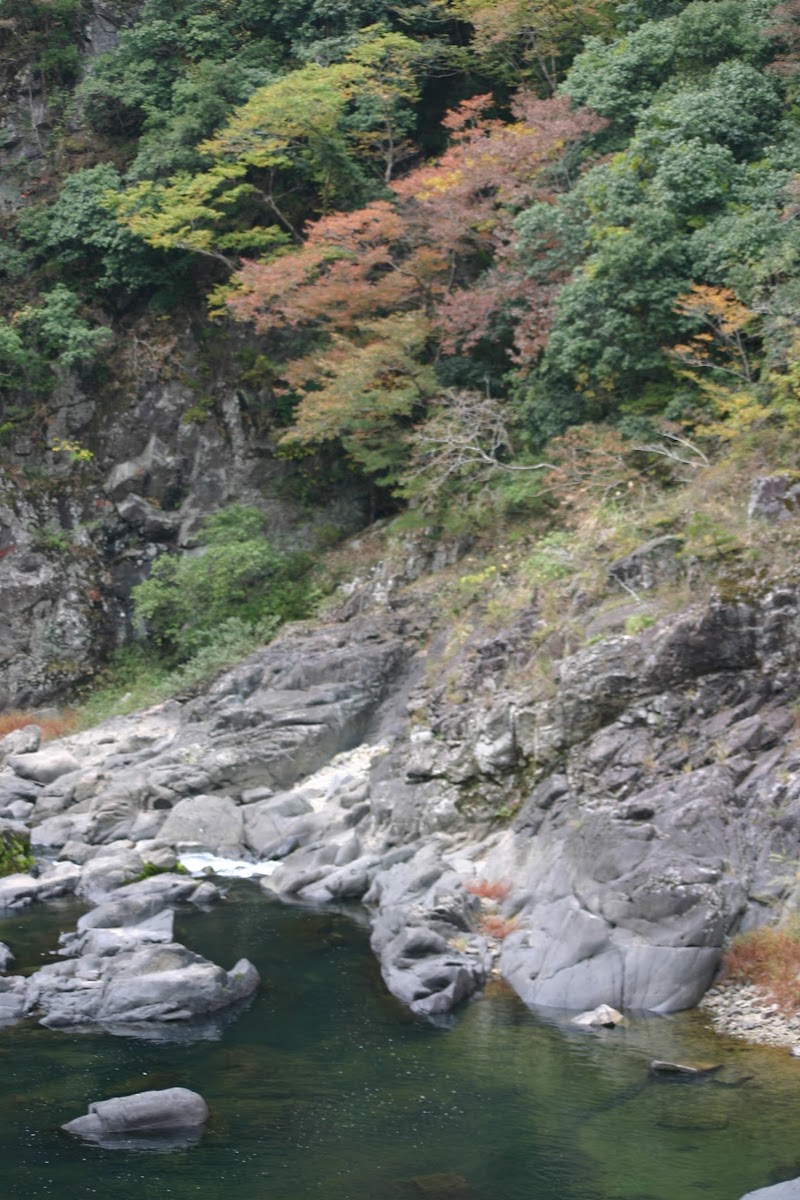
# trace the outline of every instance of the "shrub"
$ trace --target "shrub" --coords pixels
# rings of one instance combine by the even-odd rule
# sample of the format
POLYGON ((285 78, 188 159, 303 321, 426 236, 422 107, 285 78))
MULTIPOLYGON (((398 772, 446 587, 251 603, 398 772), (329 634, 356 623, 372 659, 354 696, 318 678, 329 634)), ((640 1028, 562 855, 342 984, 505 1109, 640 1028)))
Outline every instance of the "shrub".
POLYGON ((479 923, 480 930, 487 936, 499 940, 505 939, 517 926, 516 918, 508 918, 498 914, 488 913, 481 916, 479 923))
POLYGON ((15 835, 10 833, 5 833, 0 838, 0 877, 19 872, 28 872, 33 865, 35 859, 30 855, 28 845, 15 835))
POLYGON ((175 663, 184 663, 207 650, 212 657, 221 640, 243 642, 259 634, 261 642, 269 640, 283 621, 308 616, 313 598, 306 577, 310 564, 306 554, 278 551, 263 534, 263 516, 258 510, 235 504, 205 521, 201 536, 203 547, 196 553, 160 558, 148 579, 133 591, 137 618, 145 625, 151 639, 171 655, 175 663))
POLYGON ((723 966, 725 979, 735 983, 749 983, 765 989, 785 1012, 796 1012, 800 1007, 800 928, 795 925, 784 928, 764 927, 749 931, 735 938, 725 956, 723 966))

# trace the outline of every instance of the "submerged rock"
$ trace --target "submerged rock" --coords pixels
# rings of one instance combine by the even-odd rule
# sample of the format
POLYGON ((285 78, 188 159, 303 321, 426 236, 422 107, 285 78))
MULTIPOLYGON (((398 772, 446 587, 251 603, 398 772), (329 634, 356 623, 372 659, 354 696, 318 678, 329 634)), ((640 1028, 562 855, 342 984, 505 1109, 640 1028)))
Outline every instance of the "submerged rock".
POLYGON ((745 1194, 740 1200, 800 1200, 800 1178, 798 1178, 745 1194))
POLYGON ((90 1104, 88 1113, 65 1124, 61 1128, 66 1132, 107 1148, 133 1148, 174 1149, 191 1144, 198 1139, 209 1116, 208 1106, 199 1094, 181 1086, 167 1089, 141 1092, 125 1097, 117 1097, 90 1104))
POLYGON ((717 1073, 721 1068, 721 1064, 697 1063, 693 1064, 672 1062, 660 1060, 651 1060, 649 1067, 650 1074, 656 1076, 696 1078, 705 1077, 717 1073))

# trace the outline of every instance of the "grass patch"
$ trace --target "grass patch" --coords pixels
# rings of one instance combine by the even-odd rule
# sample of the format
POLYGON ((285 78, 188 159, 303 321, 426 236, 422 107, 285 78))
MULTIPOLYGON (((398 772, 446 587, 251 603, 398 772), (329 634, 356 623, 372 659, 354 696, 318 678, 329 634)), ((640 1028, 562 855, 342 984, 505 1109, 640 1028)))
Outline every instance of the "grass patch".
POLYGON ((76 710, 76 723, 82 728, 88 728, 112 717, 125 715, 175 697, 211 679, 267 643, 272 639, 280 623, 274 620, 252 623, 231 617, 219 626, 214 640, 203 646, 185 662, 175 666, 152 645, 145 644, 122 648, 103 672, 99 684, 76 710))
POLYGON ((178 862, 172 867, 161 866, 149 861, 145 861, 141 872, 132 881, 133 883, 140 882, 158 875, 170 873, 184 875, 189 875, 190 873, 184 865, 178 862))

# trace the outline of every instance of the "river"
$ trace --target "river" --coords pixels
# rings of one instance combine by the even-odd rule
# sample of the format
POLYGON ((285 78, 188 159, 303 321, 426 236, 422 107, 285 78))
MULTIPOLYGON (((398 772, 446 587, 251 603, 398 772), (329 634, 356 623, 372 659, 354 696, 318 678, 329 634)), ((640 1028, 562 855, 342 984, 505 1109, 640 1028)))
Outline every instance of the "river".
MULTIPOLYGON (((536 1017, 500 984, 466 1009, 449 1029, 416 1022, 384 989, 359 914, 293 908, 269 901, 252 882, 235 882, 224 903, 208 913, 182 912, 175 925, 178 939, 227 967, 247 955, 262 973, 263 989, 245 1012, 205 1027, 202 1040, 165 1041, 45 1030, 32 1023, 0 1030, 0 1156, 3 1200, 83 1200, 95 1196, 120 1200, 235 1200, 686 1200, 737 1200, 747 1190, 800 1173, 800 1063, 781 1051, 745 1046, 713 1035, 700 1013, 637 1018, 625 1029, 585 1033, 557 1016, 536 1017), (174 1085, 191 1087, 205 1096, 213 1115, 200 1145, 165 1154, 95 1149, 69 1138, 57 1128, 99 1098, 174 1085), (712 1060, 724 1064, 720 1074, 702 1081, 666 1082, 647 1078, 650 1058, 712 1060)), ((83 909, 63 903, 42 906, 0 922, 0 939, 11 945, 23 970, 40 965, 83 909)))

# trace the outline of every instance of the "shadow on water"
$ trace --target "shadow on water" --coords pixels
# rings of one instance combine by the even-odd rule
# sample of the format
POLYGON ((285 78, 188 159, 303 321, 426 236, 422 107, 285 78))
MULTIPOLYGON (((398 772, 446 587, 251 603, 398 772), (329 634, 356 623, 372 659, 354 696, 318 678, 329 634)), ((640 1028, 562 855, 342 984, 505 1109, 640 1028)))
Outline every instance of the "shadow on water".
MULTIPOLYGON (((229 1194, 239 1200, 690 1200, 733 1200, 768 1181, 786 1163, 786 1147, 800 1143, 800 1107, 796 1103, 799 1063, 774 1051, 749 1049, 712 1035, 699 1014, 636 1018, 627 1029, 591 1033, 571 1027, 563 1015, 534 1015, 502 987, 468 1007, 450 1030, 417 1022, 385 991, 362 924, 341 913, 284 907, 265 898, 253 883, 236 883, 224 904, 208 913, 183 912, 175 923, 178 938, 227 967, 245 955, 260 969, 264 986, 250 1007, 217 1023, 204 1041, 54 1032, 29 1023, 0 1032, 0 1140, 4 1200, 104 1197, 141 1200, 142 1195, 213 1200, 229 1194), (60 1124, 84 1112, 91 1100, 177 1084, 203 1093, 213 1113, 201 1144, 160 1154, 84 1145, 59 1132, 60 1124), (648 1079, 648 1065, 651 1059, 717 1061, 721 1084, 752 1078, 736 1087, 648 1079)), ((76 919, 69 908, 42 907, 0 925, 0 935, 31 968, 55 947, 57 930, 76 919)))

